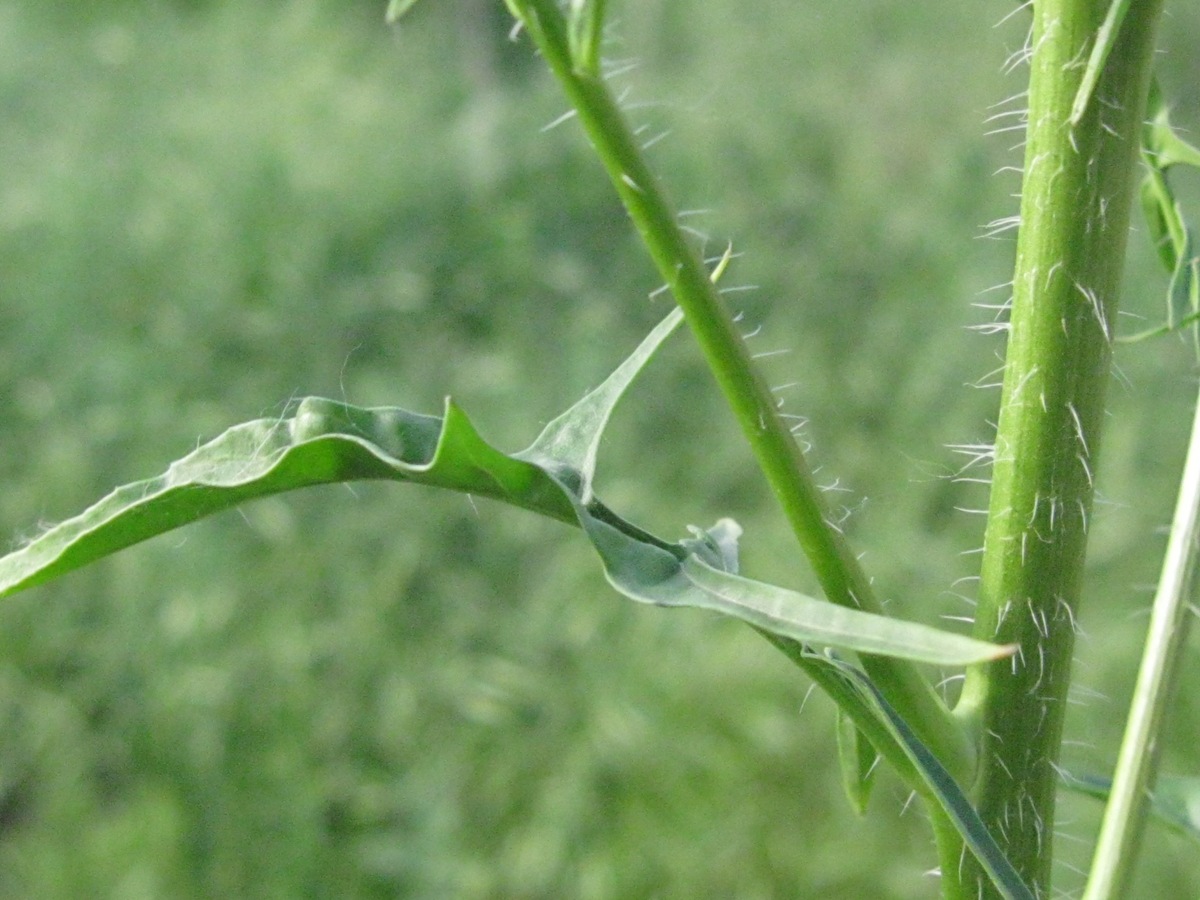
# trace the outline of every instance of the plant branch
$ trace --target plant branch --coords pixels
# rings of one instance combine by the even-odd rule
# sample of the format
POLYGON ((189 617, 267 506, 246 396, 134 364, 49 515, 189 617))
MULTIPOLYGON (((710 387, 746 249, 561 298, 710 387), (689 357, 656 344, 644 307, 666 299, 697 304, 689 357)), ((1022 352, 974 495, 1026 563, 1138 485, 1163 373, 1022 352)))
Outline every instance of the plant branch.
MULTIPOLYGON (((666 280, 795 534, 830 602, 879 613, 883 609, 843 535, 831 524, 826 507, 801 450, 778 411, 775 397, 755 366, 748 348, 699 258, 690 245, 659 182, 647 167, 638 143, 602 78, 572 57, 569 26, 554 0, 506 0, 559 80, 662 277, 666 280)), ((880 657, 862 656, 864 668, 951 772, 969 782, 974 763, 973 746, 921 673, 910 663, 880 657)))

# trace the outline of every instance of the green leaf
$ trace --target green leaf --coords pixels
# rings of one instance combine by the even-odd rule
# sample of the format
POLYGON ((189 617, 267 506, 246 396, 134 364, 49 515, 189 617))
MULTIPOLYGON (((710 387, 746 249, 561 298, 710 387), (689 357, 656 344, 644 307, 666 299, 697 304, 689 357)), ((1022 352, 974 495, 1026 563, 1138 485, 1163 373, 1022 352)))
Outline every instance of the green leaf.
POLYGON ((1012 648, 995 645, 925 626, 852 610, 780 588, 736 576, 736 548, 741 529, 730 519, 721 519, 713 528, 673 547, 636 539, 626 527, 579 506, 579 520, 601 558, 610 584, 630 599, 661 606, 684 606, 720 612, 773 634, 806 643, 946 665, 968 665, 1011 655, 1012 648))
MULTIPOLYGON (((1186 228, 1182 249, 1168 287, 1168 321, 1177 329, 1200 312, 1200 258, 1196 253, 1193 233, 1190 228, 1186 228)), ((1200 330, 1193 328, 1192 338, 1196 343, 1197 354, 1200 355, 1200 330)))
POLYGON ((1143 213, 1154 248, 1167 272, 1173 272, 1178 264, 1179 252, 1178 242, 1183 230, 1182 214, 1165 179, 1163 171, 1155 167, 1147 161, 1147 170, 1140 189, 1140 196, 1143 213))
POLYGON ((748 579, 716 568, 695 555, 683 562, 683 574, 702 591, 695 605, 725 613, 777 634, 815 646, 833 646, 862 653, 891 656, 940 665, 959 666, 1003 658, 1015 652, 1015 646, 1002 646, 896 619, 867 613, 819 600, 782 588, 748 579))
POLYGON ((1034 900, 1034 895, 996 843, 962 790, 930 750, 920 740, 865 673, 830 654, 825 654, 825 658, 847 683, 871 708, 903 750, 923 780, 929 793, 947 815, 1000 893, 1007 900, 1034 900))
MULTIPOLYGON (((408 481, 496 499, 572 524, 580 523, 570 490, 589 496, 596 446, 610 411, 629 383, 682 317, 675 310, 604 383, 549 426, 526 454, 537 462, 502 453, 485 442, 461 410, 448 399, 443 419, 389 407, 363 408, 314 396, 301 401, 290 417, 257 420, 234 427, 170 466, 163 476, 120 487, 80 515, 59 524, 0 561, 0 597, 45 582, 119 550, 246 501, 315 485, 366 479, 408 481)), ((606 512, 613 523, 654 544, 669 546, 606 512)))
POLYGON ((574 471, 583 479, 579 492, 585 501, 590 498, 600 439, 613 409, 626 389, 658 347, 683 321, 682 313, 677 307, 646 337, 635 351, 599 386, 547 425, 531 446, 516 456, 563 473, 574 471))
POLYGON ((1174 165, 1184 165, 1200 168, 1200 150, 1180 137, 1170 120, 1170 112, 1162 93, 1161 88, 1156 78, 1151 83, 1147 108, 1147 121, 1143 131, 1143 144, 1146 150, 1154 156, 1156 167, 1165 170, 1174 165))
MULTIPOLYGON (((1200 842, 1200 777, 1160 775, 1149 798, 1151 815, 1162 824, 1181 835, 1200 842)), ((1090 775, 1079 776, 1063 771, 1060 776, 1063 786, 1077 793, 1103 801, 1107 801, 1112 784, 1110 779, 1090 775)))
POLYGON ((162 476, 120 487, 78 516, 54 526, 23 547, 0 560, 0 596, 39 584, 131 545, 247 501, 313 485, 364 479, 387 479, 433 485, 506 501, 567 522, 575 522, 574 510, 556 483, 536 465, 508 457, 486 444, 460 410, 448 400, 444 419, 389 408, 363 409, 320 397, 303 399, 291 417, 258 420, 236 426, 170 466, 162 476))
POLYGON ((239 425, 170 466, 163 476, 121 487, 81 514, 54 527, 0 561, 0 596, 33 586, 136 543, 245 501, 319 484, 372 478, 421 484, 497 499, 582 528, 599 554, 610 582, 628 598, 664 606, 689 606, 718 611, 784 637, 820 645, 950 665, 963 665, 998 658, 1011 650, 957 635, 844 608, 737 576, 737 540, 742 530, 728 518, 678 543, 661 540, 615 514, 594 496, 592 485, 599 439, 618 400, 653 353, 682 320, 678 310, 672 312, 604 382, 549 425, 526 451, 509 456, 487 444, 457 405, 448 400, 442 419, 387 407, 367 409, 323 398, 306 398, 290 416, 239 425))
POLYGON ((1200 167, 1200 151, 1179 137, 1170 122, 1169 113, 1158 84, 1155 79, 1151 85, 1148 103, 1148 117, 1142 133, 1142 157, 1147 169, 1141 187, 1141 204, 1155 250, 1171 277, 1167 295, 1167 313, 1165 323, 1119 339, 1124 342, 1133 342, 1191 327, 1198 356, 1200 352, 1200 259, 1197 255, 1194 237, 1184 218, 1182 209, 1168 180, 1167 170, 1174 165, 1200 167))
POLYGON ((1189 146, 1176 136, 1169 120, 1169 114, 1156 79, 1151 86, 1148 102, 1147 122, 1142 130, 1142 157, 1147 169, 1142 188, 1142 203, 1155 245, 1169 273, 1177 271, 1183 254, 1187 231, 1180 206, 1167 180, 1167 171, 1172 163, 1169 148, 1189 146))
POLYGON ((1130 5, 1130 0, 1112 0, 1105 17, 1097 33, 1084 74, 1075 97, 1069 119, 1069 123, 1073 128, 1082 120, 1111 51, 1116 42, 1121 25, 1130 5))
POLYGON ((837 735, 838 755, 844 789, 852 807, 860 815, 865 814, 879 761, 879 754, 845 711, 839 706, 837 714, 837 735))
POLYGON ((607 0, 570 0, 568 21, 571 55, 577 69, 592 76, 598 76, 600 69, 600 44, 602 39, 607 0))
POLYGON ((396 22, 414 6, 417 0, 389 0, 388 6, 385 15, 385 22, 390 25, 396 22))

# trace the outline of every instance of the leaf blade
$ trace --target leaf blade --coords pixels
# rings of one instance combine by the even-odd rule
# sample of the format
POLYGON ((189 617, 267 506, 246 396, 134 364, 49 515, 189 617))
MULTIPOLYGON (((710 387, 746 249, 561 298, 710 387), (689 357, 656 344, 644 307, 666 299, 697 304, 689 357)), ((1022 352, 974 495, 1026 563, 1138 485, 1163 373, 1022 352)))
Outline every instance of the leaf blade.
POLYGON ((248 501, 310 486, 356 480, 409 481, 502 500, 563 521, 574 523, 574 509, 548 474, 531 463, 504 455, 483 441, 461 410, 448 400, 444 419, 387 407, 368 409, 321 398, 305 398, 290 417, 257 420, 236 426, 172 464, 162 476, 119 487, 80 514, 51 528, 25 546, 0 559, 0 597, 32 587, 132 545, 248 501))
POLYGON ((1075 97, 1069 118, 1069 125, 1073 127, 1079 124, 1086 111, 1112 49, 1116 43, 1121 25, 1130 5, 1130 0, 1112 0, 1105 17, 1097 33, 1084 74, 1075 97))
POLYGON ((843 787, 850 804, 860 817, 866 813, 879 757, 877 752, 847 713, 839 706, 836 723, 839 766, 842 774, 843 787))
POLYGON ((589 500, 601 435, 616 404, 634 378, 665 339, 676 330, 683 320, 682 310, 676 308, 660 322, 628 357, 596 388, 547 425, 531 445, 516 456, 526 459, 552 462, 557 466, 576 470, 583 478, 582 496, 589 500))
POLYGON ((389 25, 393 24, 410 11, 418 0, 389 0, 388 6, 385 15, 385 22, 389 25))
POLYGON ((1001 646, 919 624, 851 609, 716 569, 693 555, 682 564, 683 572, 708 598, 704 606, 736 617, 777 634, 812 645, 831 646, 866 654, 888 656, 939 665, 960 666, 995 660, 1015 652, 1015 647, 1001 646))
MULTIPOLYGON (((1157 778, 1153 789, 1149 795, 1149 808, 1151 815, 1163 825, 1176 833, 1200 843, 1200 777, 1192 776, 1162 775, 1157 778)), ((1112 779, 1089 775, 1076 775, 1063 770, 1060 774, 1063 786, 1072 791, 1105 802, 1111 793, 1112 779)))
POLYGON ((886 726, 923 779, 936 801, 955 827, 1005 900, 1035 900, 1034 895, 995 841, 964 793, 937 758, 921 741, 866 675, 843 661, 827 655, 828 661, 870 706, 886 726))
MULTIPOLYGON (((603 383, 555 420, 524 454, 507 455, 487 444, 464 413, 448 398, 442 418, 391 407, 366 408, 318 397, 303 398, 290 415, 236 425, 169 466, 164 475, 120 487, 96 503, 0 559, 0 597, 40 584, 132 545, 247 501, 320 484, 369 479, 413 482, 496 499, 571 524, 579 524, 572 490, 589 496, 599 438, 617 402, 666 337, 676 329, 683 317, 674 309, 603 383)), ((658 546, 670 546, 610 513, 616 527, 658 546)))

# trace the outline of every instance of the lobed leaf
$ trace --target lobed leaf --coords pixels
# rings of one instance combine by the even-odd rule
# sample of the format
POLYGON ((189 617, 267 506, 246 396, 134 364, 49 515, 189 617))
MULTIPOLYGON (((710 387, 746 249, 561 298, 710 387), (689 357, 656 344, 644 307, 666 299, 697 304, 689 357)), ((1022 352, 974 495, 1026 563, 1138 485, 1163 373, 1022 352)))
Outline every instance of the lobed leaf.
POLYGON ((656 326, 633 353, 617 367, 604 382, 547 425, 531 446, 516 456, 558 469, 575 471, 584 479, 579 491, 585 501, 590 497, 600 439, 613 409, 628 386, 644 366, 657 348, 683 321, 682 311, 676 308, 656 326))
POLYGON ((255 421, 234 427, 170 466, 162 476, 119 488, 80 515, 59 524, 0 561, 0 597, 36 585, 136 543, 243 502, 317 484, 372 479, 423 484, 499 500, 582 528, 600 557, 610 584, 631 599, 663 606, 689 606, 721 612, 779 636, 817 645, 947 665, 966 665, 1004 656, 1012 650, 924 626, 848 609, 737 576, 737 542, 742 530, 729 518, 680 542, 665 542, 615 514, 594 496, 592 485, 599 439, 617 402, 656 349, 682 320, 678 310, 671 313, 601 385, 549 424, 527 450, 509 456, 486 443, 460 408, 448 400, 441 419, 390 407, 362 408, 323 398, 305 398, 290 416, 255 421))
POLYGON ((0 559, 0 597, 37 585, 139 542, 247 501, 315 485, 365 479, 408 481, 499 499, 566 522, 574 522, 574 511, 557 484, 539 466, 504 455, 483 441, 463 412, 448 400, 444 419, 393 408, 367 409, 313 396, 302 400, 291 417, 258 420, 236 426, 171 465, 162 476, 118 488, 81 514, 52 527, 25 546, 0 559))
POLYGON ((1159 168, 1165 170, 1175 165, 1183 165, 1200 168, 1200 150, 1182 138, 1175 129, 1170 120, 1170 111, 1156 78, 1151 83, 1147 107, 1147 120, 1143 130, 1143 144, 1147 151, 1153 155, 1155 165, 1159 168))

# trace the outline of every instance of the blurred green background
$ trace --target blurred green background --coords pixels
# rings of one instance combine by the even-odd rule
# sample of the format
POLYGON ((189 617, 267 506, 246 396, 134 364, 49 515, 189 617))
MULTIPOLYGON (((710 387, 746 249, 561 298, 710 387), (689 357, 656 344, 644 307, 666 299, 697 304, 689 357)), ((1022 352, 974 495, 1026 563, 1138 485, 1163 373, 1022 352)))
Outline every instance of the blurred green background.
MULTIPOLYGON (((160 538, 0 606, 0 896, 17 898, 364 897, 463 898, 934 897, 933 853, 921 813, 886 776, 864 820, 848 811, 835 770, 831 705, 748 628, 695 613, 636 607, 612 593, 579 535, 517 511, 415 488, 354 484, 269 500, 160 538)), ((313 393, 434 413, 451 392, 498 447, 523 448, 547 419, 600 380, 668 308, 622 214, 573 123, 543 131, 566 107, 525 40, 512 43, 500 0, 427 0, 396 30, 383 26, 384 0, 110 0, 85 3, 0 0, 0 527, 14 542, 90 503, 116 484, 149 476, 233 422, 282 413, 289 399, 313 393)), ((998 393, 984 389, 1001 345, 965 327, 988 322, 1011 262, 1011 235, 982 240, 986 223, 1015 213, 1016 134, 985 135, 993 105, 1022 90, 1023 71, 1001 74, 1026 25, 1007 3, 645 1, 616 3, 611 55, 641 64, 618 80, 648 137, 668 132, 650 155, 714 253, 731 237, 743 254, 729 277, 759 349, 789 351, 764 363, 806 431, 869 570, 899 612, 926 622, 967 613, 981 532, 982 488, 948 480, 964 461, 945 445, 988 441, 998 393)), ((1081 771, 1107 771, 1119 737, 1195 393, 1195 362, 1180 339, 1120 348, 1114 387, 1065 763, 1081 771)), ((727 514, 745 525, 744 568, 754 576, 814 589, 687 337, 675 338, 619 412, 601 460, 600 489, 608 503, 668 538, 727 514)), ((1198 9, 1177 2, 1165 22, 1161 75, 1182 126, 1200 122, 1198 9)), ((1147 838, 1136 897, 1194 896, 1195 848, 1157 829, 1147 838)), ((1079 889, 1099 808, 1071 797, 1062 804, 1057 885, 1067 897, 1079 889)), ((1166 767, 1196 774, 1200 702, 1185 686, 1172 711, 1166 767)), ((1157 318, 1165 285, 1139 231, 1133 240, 1127 310, 1157 318)))

